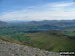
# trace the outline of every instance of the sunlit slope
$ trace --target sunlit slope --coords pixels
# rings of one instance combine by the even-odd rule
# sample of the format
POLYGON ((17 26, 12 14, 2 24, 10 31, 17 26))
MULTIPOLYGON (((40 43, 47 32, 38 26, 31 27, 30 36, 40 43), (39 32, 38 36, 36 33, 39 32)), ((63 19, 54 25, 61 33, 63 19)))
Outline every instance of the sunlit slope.
POLYGON ((71 36, 68 36, 63 33, 59 31, 46 31, 37 33, 29 34, 30 37, 31 35, 31 40, 30 40, 33 46, 43 49, 45 49, 51 51, 74 51, 75 49, 75 43, 74 45, 75 41, 75 38, 71 36))

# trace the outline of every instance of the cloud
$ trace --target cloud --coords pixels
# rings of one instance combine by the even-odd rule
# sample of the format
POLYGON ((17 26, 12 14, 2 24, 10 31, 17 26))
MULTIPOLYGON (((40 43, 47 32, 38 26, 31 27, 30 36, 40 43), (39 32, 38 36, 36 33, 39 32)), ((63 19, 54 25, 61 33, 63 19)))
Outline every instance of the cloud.
POLYGON ((1 15, 0 16, 0 20, 9 20, 7 21, 16 20, 54 20, 58 19, 56 20, 67 19, 75 19, 75 7, 72 7, 74 8, 71 7, 75 5, 73 2, 68 2, 70 3, 50 3, 43 5, 31 6, 26 8, 22 10, 10 12, 4 13, 1 15))
POLYGON ((66 3, 63 2, 59 3, 55 3, 51 5, 54 7, 64 7, 71 6, 75 3, 74 2, 70 2, 66 3))

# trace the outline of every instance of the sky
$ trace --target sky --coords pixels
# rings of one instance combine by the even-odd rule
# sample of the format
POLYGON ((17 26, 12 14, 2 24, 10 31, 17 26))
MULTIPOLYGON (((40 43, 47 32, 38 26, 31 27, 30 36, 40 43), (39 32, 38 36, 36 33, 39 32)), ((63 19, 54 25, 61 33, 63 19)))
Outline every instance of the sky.
POLYGON ((70 20, 75 19, 75 0, 0 0, 0 20, 5 21, 11 21, 20 20, 24 21, 37 20, 35 21, 44 20, 70 20))

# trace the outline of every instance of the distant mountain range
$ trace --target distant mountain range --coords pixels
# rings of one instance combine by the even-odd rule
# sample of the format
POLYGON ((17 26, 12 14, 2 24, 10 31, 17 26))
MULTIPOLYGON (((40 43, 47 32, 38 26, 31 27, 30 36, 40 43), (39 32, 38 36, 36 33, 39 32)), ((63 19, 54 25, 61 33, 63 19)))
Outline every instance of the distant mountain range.
POLYGON ((16 24, 20 24, 24 25, 22 24, 27 25, 31 25, 38 26, 40 29, 40 27, 43 28, 48 29, 46 28, 50 29, 48 28, 53 29, 51 28, 55 29, 56 27, 56 29, 63 28, 75 28, 75 20, 46 20, 42 21, 35 21, 23 22, 25 21, 16 23, 16 24))
MULTIPOLYGON (((18 20, 18 24, 35 24, 42 25, 47 24, 52 25, 70 25, 75 24, 75 20, 45 20, 41 21, 26 21, 28 22, 24 21, 26 22, 22 21, 19 21, 18 20), (60 23, 61 24, 59 24, 59 23, 60 23)), ((17 21, 15 21, 16 24, 17 22, 17 21)), ((14 22, 13 22, 13 23, 14 23, 14 22)))
POLYGON ((49 29, 53 30, 60 29, 67 29, 65 28, 70 29, 75 29, 75 20, 45 20, 41 21, 26 21, 28 22, 24 21, 26 22, 22 21, 20 21, 16 22, 18 21, 12 22, 8 22, 8 23, 1 21, 0 22, 0 27, 7 26, 9 23, 11 27, 12 23, 13 25, 17 25, 21 27, 21 26, 25 26, 26 25, 30 27, 32 27, 30 26, 36 27, 40 29, 49 30, 49 29))

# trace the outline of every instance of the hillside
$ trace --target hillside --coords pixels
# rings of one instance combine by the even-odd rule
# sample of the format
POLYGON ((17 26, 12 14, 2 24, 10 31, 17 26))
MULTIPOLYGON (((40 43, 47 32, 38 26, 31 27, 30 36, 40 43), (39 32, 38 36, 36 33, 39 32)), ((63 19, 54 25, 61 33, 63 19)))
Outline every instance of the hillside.
POLYGON ((6 35, 8 34, 2 35, 1 35, 0 39, 4 40, 5 41, 17 43, 23 45, 31 46, 34 47, 46 50, 50 51, 54 51, 52 52, 57 51, 55 52, 60 51, 75 51, 75 43, 74 45, 75 41, 75 32, 73 31, 74 32, 70 31, 65 32, 54 30, 50 31, 52 30, 48 31, 46 31, 31 33, 22 33, 24 32, 11 34, 6 35))
POLYGON ((27 35, 31 37, 30 43, 31 42, 34 47, 36 47, 47 50, 52 51, 61 51, 59 50, 64 51, 75 51, 75 43, 74 45, 75 41, 75 37, 73 36, 69 36, 64 34, 63 32, 59 31, 44 31, 42 32, 30 34, 27 35))
POLYGON ((8 23, 1 21, 0 22, 0 27, 3 27, 8 26, 8 23))
POLYGON ((0 56, 58 56, 60 55, 56 52, 50 52, 43 50, 37 49, 39 48, 34 48, 26 46, 13 43, 2 41, 4 40, 0 40, 0 56))

